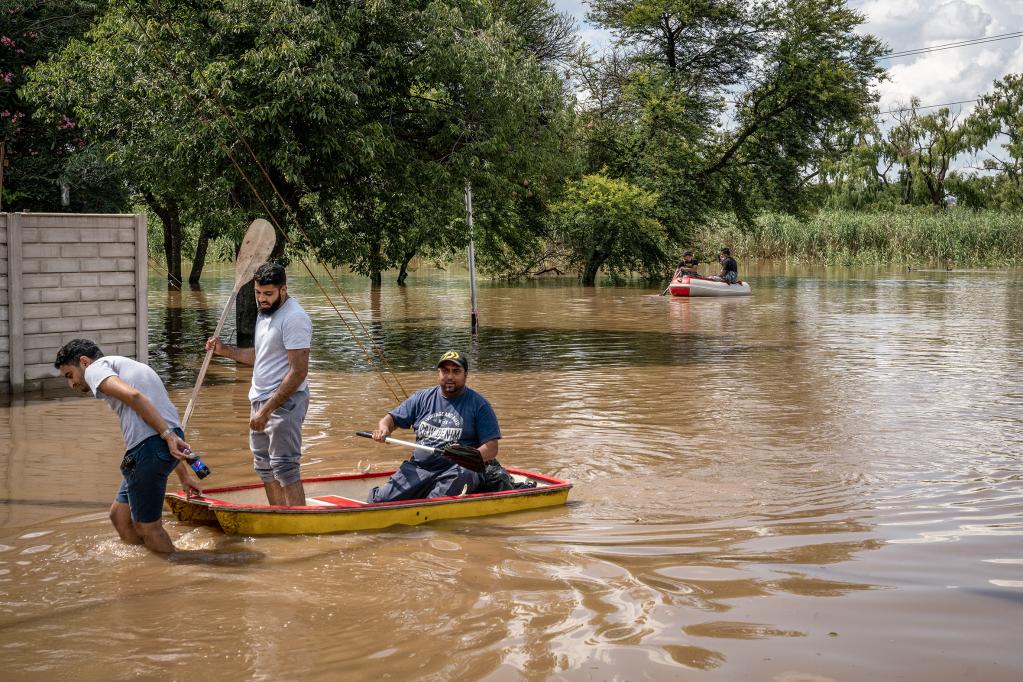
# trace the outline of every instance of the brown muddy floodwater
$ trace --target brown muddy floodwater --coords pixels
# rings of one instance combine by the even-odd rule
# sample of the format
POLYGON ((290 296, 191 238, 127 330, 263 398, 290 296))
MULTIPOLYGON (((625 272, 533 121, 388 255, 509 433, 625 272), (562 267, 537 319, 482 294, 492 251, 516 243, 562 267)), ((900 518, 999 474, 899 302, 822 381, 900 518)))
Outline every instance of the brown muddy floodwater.
MULTIPOLYGON (((762 267, 748 272, 754 296, 739 300, 662 298, 651 288, 581 288, 568 281, 516 286, 485 282, 479 295, 483 332, 472 348, 470 384, 491 399, 502 425, 501 461, 575 482, 568 506, 479 519, 329 536, 236 538, 166 519, 172 539, 195 555, 171 562, 119 543, 105 516, 119 481, 120 437, 115 416, 100 401, 79 397, 26 401, 0 408, 0 653, 3 679, 490 680, 1023 680, 1023 271, 824 270, 762 267)), ((313 315, 312 404, 305 427, 305 477, 395 466, 405 452, 354 437, 354 430, 371 428, 394 401, 309 278, 294 277, 290 289, 313 315)), ((451 345, 469 348, 466 277, 421 270, 406 291, 389 284, 373 294, 361 278, 343 278, 350 301, 408 391, 431 385, 436 356, 451 345)), ((201 339, 213 328, 232 281, 230 268, 214 272, 204 291, 169 295, 154 277, 150 295, 151 361, 183 409, 202 358, 201 339)), ((255 481, 246 442, 247 373, 215 361, 188 434, 221 485, 255 481)))

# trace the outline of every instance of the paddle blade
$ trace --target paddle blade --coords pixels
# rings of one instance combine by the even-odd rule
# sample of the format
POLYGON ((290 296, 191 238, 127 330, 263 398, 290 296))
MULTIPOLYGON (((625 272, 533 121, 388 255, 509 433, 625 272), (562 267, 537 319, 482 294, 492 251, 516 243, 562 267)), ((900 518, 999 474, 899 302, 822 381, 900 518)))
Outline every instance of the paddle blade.
POLYGON ((485 463, 479 450, 474 448, 458 444, 457 442, 452 442, 445 446, 441 450, 441 454, 454 463, 477 473, 483 473, 485 469, 485 463))
MULTIPOLYGON (((268 259, 276 242, 275 230, 269 222, 261 218, 253 221, 248 228, 239 251, 235 266, 235 283, 230 296, 223 310, 213 335, 214 338, 218 338, 223 328, 230 306, 242 284, 252 279, 257 268, 268 259)), ((190 399, 185 411, 182 428, 186 426, 190 417, 194 410, 201 387, 212 357, 212 351, 208 351, 200 370, 190 399)))
POLYGON ((269 259, 276 242, 276 234, 274 228, 267 220, 260 218, 253 221, 247 231, 241 244, 236 262, 235 282, 236 290, 243 284, 253 278, 256 270, 269 259))

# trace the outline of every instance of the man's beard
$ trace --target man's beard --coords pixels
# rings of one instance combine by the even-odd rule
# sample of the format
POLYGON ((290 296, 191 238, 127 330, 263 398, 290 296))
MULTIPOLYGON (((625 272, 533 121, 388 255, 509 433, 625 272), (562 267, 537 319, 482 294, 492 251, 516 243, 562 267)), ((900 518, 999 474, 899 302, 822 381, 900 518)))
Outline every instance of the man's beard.
POLYGON ((261 308, 260 311, 262 314, 269 315, 273 315, 281 306, 285 301, 286 296, 282 295, 272 304, 266 308, 261 308))

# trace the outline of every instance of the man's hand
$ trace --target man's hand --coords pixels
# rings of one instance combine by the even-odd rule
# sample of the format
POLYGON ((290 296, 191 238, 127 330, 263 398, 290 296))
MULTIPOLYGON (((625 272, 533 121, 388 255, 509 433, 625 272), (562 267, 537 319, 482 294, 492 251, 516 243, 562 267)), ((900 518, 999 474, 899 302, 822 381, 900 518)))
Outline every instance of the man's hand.
POLYGON ((382 443, 393 431, 396 426, 390 414, 389 413, 379 420, 377 427, 372 434, 373 441, 374 440, 382 443))
POLYGON ((186 460, 186 450, 190 450, 188 443, 174 433, 175 432, 170 432, 165 439, 168 446, 169 451, 171 455, 180 461, 186 460))
POLYGON ((211 337, 206 341, 205 348, 206 351, 212 351, 214 355, 223 355, 224 344, 216 337, 211 337))
POLYGON ((194 490, 201 494, 203 491, 202 483, 190 466, 182 462, 176 467, 175 472, 186 491, 194 490))
POLYGON ((262 432, 265 429, 273 410, 267 410, 268 402, 250 418, 249 426, 252 431, 262 432))

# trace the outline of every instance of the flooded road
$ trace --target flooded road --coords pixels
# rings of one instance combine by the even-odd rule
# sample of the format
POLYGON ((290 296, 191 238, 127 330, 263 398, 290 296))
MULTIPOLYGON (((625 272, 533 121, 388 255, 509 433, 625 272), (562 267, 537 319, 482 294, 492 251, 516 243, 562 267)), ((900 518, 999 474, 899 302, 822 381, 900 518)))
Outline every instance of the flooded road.
MULTIPOLYGON (((468 338, 468 285, 461 274, 419 271, 404 292, 391 284, 373 293, 359 277, 340 280, 366 331, 346 312, 347 323, 377 344, 408 393, 433 384, 435 359, 450 346, 468 349, 473 362, 468 384, 491 400, 502 426, 501 462, 574 482, 567 507, 369 532, 311 537, 233 537, 164 517, 172 540, 195 554, 169 562, 119 542, 105 515, 118 485, 122 445, 115 415, 98 400, 75 397, 17 402, 0 410, 0 645, 5 679, 214 678, 264 680, 903 680, 1017 680, 1023 678, 1023 347, 1023 271, 961 272, 787 268, 746 269, 754 294, 744 299, 671 299, 650 288, 583 288, 566 281, 523 285, 483 284, 479 297, 482 329, 477 343, 468 338)), ((305 425, 304 477, 395 467, 405 451, 355 438, 353 431, 370 428, 396 401, 325 298, 294 266, 289 290, 314 317, 310 410, 305 425)), ((150 363, 170 383, 172 400, 183 410, 202 359, 201 339, 212 331, 233 282, 230 269, 220 269, 201 292, 167 293, 155 278, 150 287, 150 363)), ((218 359, 212 365, 187 437, 213 471, 211 486, 255 482, 246 437, 248 371, 218 359)))

